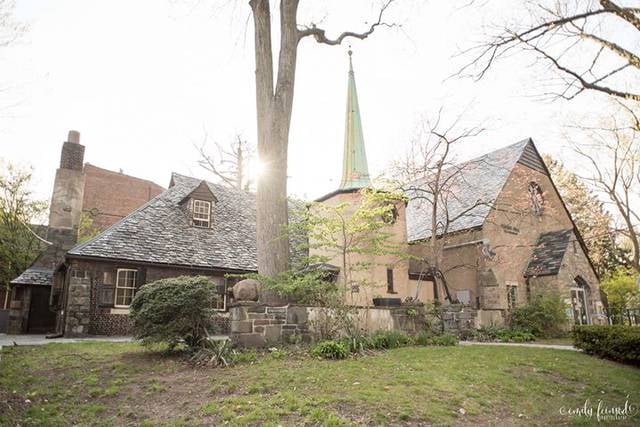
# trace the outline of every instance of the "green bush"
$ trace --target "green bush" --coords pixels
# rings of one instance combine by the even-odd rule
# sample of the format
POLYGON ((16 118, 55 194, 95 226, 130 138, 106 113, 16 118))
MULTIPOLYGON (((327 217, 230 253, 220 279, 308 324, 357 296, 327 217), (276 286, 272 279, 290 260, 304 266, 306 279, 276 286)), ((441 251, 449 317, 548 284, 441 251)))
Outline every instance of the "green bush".
POLYGON ((497 334, 498 339, 502 342, 514 342, 519 343, 531 341, 535 340, 535 336, 529 331, 520 329, 501 329, 497 334))
POLYGON ((374 348, 373 341, 370 337, 364 334, 359 334, 351 336, 341 338, 337 341, 346 345, 346 346, 351 353, 360 353, 366 350, 374 348))
POLYGON ((192 277, 181 276, 174 278, 164 279, 144 285, 137 293, 131 304, 130 317, 133 322, 133 332, 136 339, 140 339, 146 345, 152 345, 158 343, 166 343, 172 349, 183 340, 188 347, 193 348, 200 346, 206 339, 208 330, 213 326, 213 321, 217 311, 212 310, 218 297, 215 285, 207 278, 202 276, 192 277))
POLYGON ((425 331, 421 331, 413 338, 414 342, 415 345, 420 346, 425 346, 429 345, 432 337, 433 336, 425 331))
POLYGON ((372 343, 372 348, 377 349, 390 349, 397 348, 413 344, 412 338, 407 335, 401 332, 397 331, 378 331, 373 335, 371 339, 372 343))
POLYGON ((547 337, 560 335, 567 321, 566 312, 566 304, 561 296, 558 293, 536 294, 529 303, 523 306, 517 307, 511 312, 511 324, 512 328, 528 331, 534 335, 540 337, 547 337))
POLYGON ((458 344, 458 339, 456 336, 449 334, 444 334, 442 335, 437 335, 432 337, 429 342, 429 345, 440 346, 454 346, 458 344))
POLYGON ((349 349, 345 343, 336 341, 321 341, 312 349, 311 353, 313 356, 328 359, 343 359, 347 358, 350 354, 349 349))
POLYGON ((615 325, 611 326, 605 325, 585 325, 583 326, 576 326, 573 331, 574 345, 588 353, 613 360, 636 365, 640 365, 640 327, 621 325, 615 325))

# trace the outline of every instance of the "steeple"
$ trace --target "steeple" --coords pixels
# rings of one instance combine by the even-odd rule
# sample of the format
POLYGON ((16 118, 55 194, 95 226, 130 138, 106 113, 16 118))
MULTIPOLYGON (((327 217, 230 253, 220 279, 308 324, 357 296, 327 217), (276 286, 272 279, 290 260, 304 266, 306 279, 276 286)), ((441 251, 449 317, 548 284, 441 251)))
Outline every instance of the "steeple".
POLYGON ((343 164, 343 171, 340 189, 356 189, 366 187, 370 185, 370 181, 365 150, 363 134, 355 80, 352 62, 352 51, 348 50, 349 62, 348 84, 347 105, 345 127, 345 134, 343 164))

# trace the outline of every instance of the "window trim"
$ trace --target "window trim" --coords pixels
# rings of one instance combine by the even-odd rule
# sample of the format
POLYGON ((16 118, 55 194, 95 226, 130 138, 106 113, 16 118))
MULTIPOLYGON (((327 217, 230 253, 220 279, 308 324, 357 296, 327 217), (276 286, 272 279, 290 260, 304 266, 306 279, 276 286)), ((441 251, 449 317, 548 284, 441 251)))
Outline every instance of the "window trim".
POLYGON ((212 205, 211 201, 204 200, 200 199, 192 199, 192 210, 191 214, 192 218, 192 223, 195 227, 204 228, 210 228, 211 224, 211 209, 212 205), (206 212, 196 212, 196 204, 201 203, 206 206, 206 212), (196 215, 206 215, 206 220, 204 217, 200 218, 196 218, 196 215), (206 225, 196 224, 196 221, 203 223, 206 222, 206 225))
POLYGON ((118 289, 133 289, 133 293, 132 300, 135 295, 135 291, 137 287, 137 281, 138 269, 124 268, 118 268, 116 271, 116 278, 114 286, 114 303, 113 308, 129 308, 130 304, 127 305, 117 304, 118 294, 118 289), (128 286, 119 286, 119 280, 120 272, 129 272, 132 271, 135 273, 134 278, 134 282, 132 287, 128 286))

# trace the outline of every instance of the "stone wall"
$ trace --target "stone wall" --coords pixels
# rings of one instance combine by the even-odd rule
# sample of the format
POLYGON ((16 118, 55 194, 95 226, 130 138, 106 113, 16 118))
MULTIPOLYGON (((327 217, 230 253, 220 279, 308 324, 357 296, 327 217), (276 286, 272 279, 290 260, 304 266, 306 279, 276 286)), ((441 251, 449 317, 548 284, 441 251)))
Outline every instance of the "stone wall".
POLYGON ((250 303, 242 302, 230 307, 230 323, 231 339, 234 344, 243 347, 261 347, 289 341, 295 336, 304 341, 310 341, 307 307, 290 305, 275 307, 268 306, 257 303, 250 303))
MULTIPOLYGON (((331 309, 324 307, 311 307, 292 305, 272 307, 256 303, 242 302, 230 307, 231 339, 239 347, 261 347, 291 342, 292 336, 306 342, 319 337, 322 322, 333 315, 331 309)), ((386 331, 396 330, 409 334, 416 334, 427 329, 427 315, 423 306, 404 306, 389 308, 355 307, 351 314, 356 327, 364 332, 371 334, 381 330, 386 331)), ((477 327, 477 311, 466 306, 457 305, 441 307, 446 332, 458 335, 477 327)))
POLYGON ((69 281, 67 302, 66 306, 65 335, 69 337, 87 335, 89 332, 89 328, 91 321, 90 305, 91 283, 90 279, 70 278, 69 281))
POLYGON ((468 306, 457 304, 453 305, 445 305, 440 308, 443 324, 444 332, 456 335, 465 335, 466 332, 474 330, 479 326, 478 321, 478 314, 476 310, 468 306))

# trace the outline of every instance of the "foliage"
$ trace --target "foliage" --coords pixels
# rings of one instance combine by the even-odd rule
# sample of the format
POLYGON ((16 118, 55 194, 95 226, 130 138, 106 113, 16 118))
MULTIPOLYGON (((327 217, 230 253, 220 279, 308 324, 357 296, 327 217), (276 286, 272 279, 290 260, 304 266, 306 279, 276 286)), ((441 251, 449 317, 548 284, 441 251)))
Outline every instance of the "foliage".
POLYGON ((309 249, 318 255, 310 257, 310 263, 334 262, 339 264, 341 271, 341 287, 344 292, 374 286, 356 273, 370 269, 375 262, 375 257, 387 255, 401 259, 407 256, 401 247, 391 240, 392 234, 388 230, 389 225, 394 222, 397 214, 396 205, 406 200, 401 192, 362 189, 360 202, 356 207, 346 202, 333 206, 321 203, 311 204, 304 222, 309 240, 309 249))
POLYGON ((94 224, 93 218, 90 214, 86 212, 82 212, 78 229, 78 243, 83 243, 88 241, 100 234, 101 232, 100 228, 94 224))
POLYGON ((311 352, 312 356, 328 359, 343 359, 347 358, 350 354, 349 349, 345 343, 337 341, 322 341, 315 345, 311 352))
POLYGON ((346 345, 348 349, 351 353, 361 353, 367 350, 374 348, 373 342, 372 338, 365 334, 360 333, 350 336, 341 338, 337 341, 346 345))
POLYGON ((611 214, 605 210, 603 202, 572 172, 565 168, 561 162, 545 154, 544 159, 561 196, 585 243, 591 260, 598 274, 604 276, 613 272, 622 265, 628 265, 630 261, 629 250, 621 247, 616 243, 616 237, 612 231, 613 227, 611 214))
POLYGON ((610 315, 615 323, 623 321, 623 317, 625 310, 640 307, 640 292, 636 283, 636 277, 630 270, 622 269, 617 269, 611 276, 606 278, 601 284, 601 288, 607 297, 609 315, 610 315))
POLYGON ((566 304, 561 296, 557 293, 539 293, 532 296, 531 300, 528 304, 514 308, 511 313, 511 326, 515 329, 520 329, 529 332, 538 337, 547 337, 559 335, 567 321, 566 310, 566 304))
POLYGON ((491 325, 489 326, 484 326, 476 330, 472 338, 478 341, 485 342, 493 342, 497 341, 504 342, 526 342, 535 340, 535 335, 530 330, 519 328, 508 328, 491 325))
POLYGON ((575 327, 573 333, 575 346, 583 350, 587 353, 622 362, 640 365, 640 328, 632 326, 620 325, 608 326, 610 325, 584 325, 575 327))
POLYGON ((271 277, 254 274, 243 275, 242 278, 252 278, 258 280, 262 286, 288 301, 294 301, 297 303, 315 306, 330 306, 339 296, 337 286, 332 281, 327 280, 326 273, 320 271, 298 270, 289 270, 271 277))
POLYGON ((443 334, 441 335, 436 335, 432 337, 429 341, 429 345, 440 346, 454 346, 458 344, 458 339, 456 336, 449 334, 443 334))
POLYGON ((18 168, 11 164, 0 163, 3 171, 0 177, 0 287, 7 287, 10 281, 19 275, 34 261, 42 246, 40 240, 32 229, 31 223, 38 220, 46 210, 47 204, 42 201, 34 200, 31 190, 29 189, 32 178, 32 171, 18 168))
POLYGON ((405 334, 401 332, 397 331, 378 331, 372 335, 371 339, 373 348, 376 349, 390 349, 402 347, 413 344, 412 338, 405 334))
POLYGON ((218 297, 215 286, 207 277, 202 276, 192 277, 183 276, 179 277, 164 279, 144 285, 137 293, 132 302, 130 316, 133 322, 133 331, 135 338, 140 339, 146 345, 157 343, 166 343, 173 349, 181 340, 189 347, 194 348, 203 344, 207 345, 207 330, 213 326, 213 320, 217 313, 212 309, 218 297))
POLYGON ((418 346, 452 346, 457 345, 459 340, 455 335, 447 334, 440 334, 434 335, 426 331, 422 331, 413 338, 413 343, 418 346))
POLYGON ((235 351, 233 350, 229 340, 213 340, 204 338, 200 341, 198 347, 192 349, 193 353, 190 358, 191 362, 197 365, 205 365, 215 367, 226 367, 233 363, 235 359, 234 357, 235 351))

